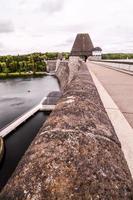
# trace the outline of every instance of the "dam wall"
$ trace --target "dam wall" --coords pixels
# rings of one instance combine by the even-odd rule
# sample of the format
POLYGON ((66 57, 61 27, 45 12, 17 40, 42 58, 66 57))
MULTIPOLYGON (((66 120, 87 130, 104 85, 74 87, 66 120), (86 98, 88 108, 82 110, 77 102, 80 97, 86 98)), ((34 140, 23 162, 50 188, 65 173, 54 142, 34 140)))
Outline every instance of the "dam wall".
POLYGON ((133 183, 132 178, 122 151, 120 143, 103 105, 91 76, 86 66, 86 64, 77 58, 70 58, 70 62, 66 63, 61 62, 56 73, 59 80, 62 92, 62 95, 50 116, 43 126, 20 162, 14 173, 0 195, 0 200, 22 200, 70 200, 101 200, 118 200, 123 199, 128 200, 133 198, 133 183))
POLYGON ((69 63, 68 61, 64 61, 60 62, 60 63, 56 72, 56 76, 58 79, 60 86, 60 87, 63 92, 65 88, 72 79, 74 75, 75 77, 77 73, 78 73, 81 62, 81 59, 79 57, 75 57, 73 56, 69 58, 69 63))
POLYGON ((63 91, 68 83, 70 70, 69 69, 68 62, 60 62, 60 63, 56 72, 56 76, 58 79, 61 90, 62 91, 63 91))

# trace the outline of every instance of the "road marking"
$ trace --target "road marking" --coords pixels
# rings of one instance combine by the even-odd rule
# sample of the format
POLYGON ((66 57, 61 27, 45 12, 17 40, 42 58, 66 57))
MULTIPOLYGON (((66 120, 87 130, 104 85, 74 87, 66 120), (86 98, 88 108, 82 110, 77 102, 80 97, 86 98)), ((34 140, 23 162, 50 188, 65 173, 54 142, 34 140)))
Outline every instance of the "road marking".
POLYGON ((104 106, 107 113, 111 121, 117 135, 121 144, 122 150, 126 159, 128 165, 132 176, 133 178, 133 130, 132 128, 124 116, 121 112, 118 107, 115 103, 111 97, 102 85, 90 68, 87 69, 90 71, 93 80, 98 91, 104 106))

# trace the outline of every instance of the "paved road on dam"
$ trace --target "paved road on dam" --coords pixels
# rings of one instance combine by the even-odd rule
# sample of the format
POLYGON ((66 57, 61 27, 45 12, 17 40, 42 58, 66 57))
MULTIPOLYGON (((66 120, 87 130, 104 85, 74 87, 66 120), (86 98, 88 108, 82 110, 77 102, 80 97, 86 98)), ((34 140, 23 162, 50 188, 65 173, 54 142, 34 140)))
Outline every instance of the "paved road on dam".
POLYGON ((111 69, 105 67, 100 65, 89 62, 88 65, 91 70, 95 75, 100 82, 107 91, 121 111, 129 123, 132 127, 133 129, 133 76, 111 69))

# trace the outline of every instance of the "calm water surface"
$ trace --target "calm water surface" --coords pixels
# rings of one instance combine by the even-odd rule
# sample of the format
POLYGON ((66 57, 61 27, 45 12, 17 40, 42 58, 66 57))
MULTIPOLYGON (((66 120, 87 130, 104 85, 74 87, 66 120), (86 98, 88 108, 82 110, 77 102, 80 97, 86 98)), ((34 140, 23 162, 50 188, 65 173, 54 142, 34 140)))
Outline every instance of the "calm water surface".
POLYGON ((55 78, 51 76, 46 76, 42 78, 33 78, 21 79, 21 78, 6 80, 0 80, 0 128, 1 128, 22 114, 27 111, 35 105, 39 103, 43 97, 48 95, 48 93, 54 90, 57 91, 59 90, 58 82, 57 82, 56 78, 55 78))
MULTIPOLYGON (((49 76, 41 78, 16 79, 6 80, 1 80, 0 83, 0 127, 3 127, 10 122, 40 102, 43 97, 48 95, 49 92, 54 91, 58 91, 59 87, 56 78, 49 76), (30 92, 27 91, 30 90, 30 92)), ((0 190, 3 188, 14 171, 20 160, 31 143, 37 134, 39 130, 49 115, 49 113, 39 112, 32 117, 10 134, 4 138, 5 144, 5 154, 3 160, 0 164, 0 190)))

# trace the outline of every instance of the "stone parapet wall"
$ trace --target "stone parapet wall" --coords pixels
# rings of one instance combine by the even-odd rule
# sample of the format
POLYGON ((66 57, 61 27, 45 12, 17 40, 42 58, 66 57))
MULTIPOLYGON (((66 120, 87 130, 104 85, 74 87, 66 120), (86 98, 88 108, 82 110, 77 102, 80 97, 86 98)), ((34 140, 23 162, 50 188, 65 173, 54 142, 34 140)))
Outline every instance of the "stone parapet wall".
POLYGON ((72 56, 69 58, 69 63, 68 63, 70 74, 69 72, 69 77, 68 82, 70 82, 75 74, 76 77, 76 75, 79 70, 80 65, 81 63, 81 59, 80 58, 75 56, 76 57, 72 56))
POLYGON ((62 62, 62 69, 58 70, 57 75, 60 80, 63 94, 50 116, 43 126, 19 164, 15 172, 0 195, 0 200, 60 200, 129 200, 133 199, 133 182, 117 136, 105 110, 91 76, 85 64, 80 61, 74 71, 66 67, 69 66, 70 68, 70 64, 65 66, 62 62), (70 71, 73 71, 72 75, 70 71))
POLYGON ((60 86, 61 90, 63 91, 66 86, 68 83, 70 71, 68 66, 68 62, 66 61, 61 61, 58 67, 56 72, 56 76, 58 79, 60 86))
POLYGON ((47 72, 51 72, 56 70, 56 66, 57 60, 48 60, 47 63, 47 72))
POLYGON ((67 61, 61 61, 56 72, 56 75, 58 79, 60 84, 61 90, 64 90, 67 85, 72 79, 74 75, 76 75, 79 70, 80 65, 81 63, 81 59, 78 57, 73 57, 73 56, 69 58, 69 62, 67 61))

